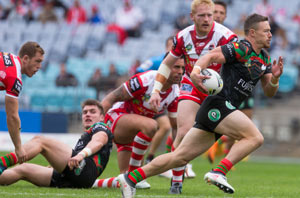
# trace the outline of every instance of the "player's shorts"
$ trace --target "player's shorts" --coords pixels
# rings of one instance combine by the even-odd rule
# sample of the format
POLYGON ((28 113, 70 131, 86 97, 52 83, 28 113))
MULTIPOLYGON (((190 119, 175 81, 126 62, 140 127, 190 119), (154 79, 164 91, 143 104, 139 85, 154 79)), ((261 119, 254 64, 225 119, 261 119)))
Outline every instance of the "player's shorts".
MULTIPOLYGON (((71 171, 67 165, 66 167, 62 173, 60 173, 55 170, 53 170, 53 174, 51 180, 50 187, 67 188, 88 188, 92 187, 93 184, 97 178, 99 174, 96 166, 92 158, 90 157, 84 159, 86 163, 84 167, 81 171, 79 175, 75 175, 75 168, 71 171)), ((72 153, 72 157, 76 155, 79 153, 73 150, 72 153)))
POLYGON ((180 90, 180 94, 178 98, 180 102, 180 100, 191 100, 201 105, 202 103, 208 95, 199 91, 189 79, 185 76, 183 76, 181 83, 180 90))
MULTIPOLYGON (((105 117, 105 123, 110 127, 113 134, 114 134, 114 132, 116 124, 121 117, 127 114, 130 114, 124 109, 120 108, 119 107, 117 111, 113 110, 108 111, 105 117)), ((120 144, 114 141, 117 147, 117 151, 119 152, 124 151, 132 151, 133 143, 133 142, 126 144, 120 144)), ((166 115, 166 112, 164 111, 154 116, 153 119, 156 119, 161 116, 166 115)))
MULTIPOLYGON (((214 96, 208 96, 202 104, 200 108, 197 113, 195 121, 196 121, 194 127, 200 129, 210 132, 214 132, 215 129, 222 120, 231 113, 236 110, 237 110, 231 103, 225 100, 226 99, 217 95, 216 95, 214 96)), ((218 139, 221 135, 216 133, 216 139, 218 139)))
POLYGON ((255 97, 251 96, 247 98, 241 103, 240 107, 239 105, 239 110, 249 109, 253 109, 254 103, 254 98, 255 97))

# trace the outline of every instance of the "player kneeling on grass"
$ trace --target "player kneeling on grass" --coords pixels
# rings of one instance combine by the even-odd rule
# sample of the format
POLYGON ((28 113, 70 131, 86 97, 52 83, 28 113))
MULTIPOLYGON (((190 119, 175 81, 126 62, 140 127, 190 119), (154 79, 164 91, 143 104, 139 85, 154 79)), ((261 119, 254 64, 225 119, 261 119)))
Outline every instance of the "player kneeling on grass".
POLYGON ((9 185, 21 180, 26 180, 38 186, 51 187, 87 188, 91 187, 98 176, 102 173, 106 166, 109 159, 110 152, 112 148, 112 141, 113 135, 107 126, 103 122, 104 118, 103 109, 99 101, 88 99, 82 103, 82 124, 85 131, 84 133, 78 141, 74 149, 71 148, 62 142, 49 138, 41 136, 36 136, 24 145, 23 147, 27 154, 29 160, 40 154, 44 156, 53 168, 49 168, 44 166, 28 163, 24 163, 8 169, 8 167, 12 166, 18 163, 18 161, 15 153, 10 153, 4 156, 0 157, 0 185, 9 185))

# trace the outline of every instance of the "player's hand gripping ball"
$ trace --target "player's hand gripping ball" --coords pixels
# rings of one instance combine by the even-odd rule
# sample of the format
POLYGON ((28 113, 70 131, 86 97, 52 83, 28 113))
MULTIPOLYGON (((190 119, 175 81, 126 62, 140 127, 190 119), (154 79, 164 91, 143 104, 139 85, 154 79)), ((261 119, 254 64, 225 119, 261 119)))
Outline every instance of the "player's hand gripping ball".
POLYGON ((202 82, 204 86, 205 86, 208 91, 208 94, 211 95, 215 95, 219 93, 222 90, 223 86, 223 81, 220 75, 215 71, 211 69, 205 69, 201 71, 201 74, 206 76, 210 76, 210 78, 208 79, 204 79, 202 82))

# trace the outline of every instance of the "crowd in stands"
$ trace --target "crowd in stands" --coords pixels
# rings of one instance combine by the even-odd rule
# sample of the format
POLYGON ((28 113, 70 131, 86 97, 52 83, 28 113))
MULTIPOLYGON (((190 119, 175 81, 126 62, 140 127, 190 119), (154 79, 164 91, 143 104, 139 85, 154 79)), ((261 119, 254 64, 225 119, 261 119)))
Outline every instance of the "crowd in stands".
MULTIPOLYGON (((26 39, 37 39, 46 50, 44 72, 38 79, 46 78, 52 81, 54 86, 60 86, 59 78, 60 63, 64 63, 66 70, 72 77, 71 83, 61 84, 74 86, 78 89, 89 87, 95 91, 97 97, 116 87, 130 75, 134 74, 137 67, 144 61, 150 57, 164 53, 164 43, 165 39, 191 24, 188 11, 191 0, 175 0, 166 7, 163 0, 153 0, 150 7, 148 0, 23 0, 0 0, 0 28, 21 26, 12 34, 10 29, 0 32, 0 51, 8 51, 17 53, 12 46, 20 44, 26 39), (75 70, 76 66, 69 65, 80 59, 76 64, 83 68, 75 70), (116 72, 111 76, 110 69, 114 65, 116 72), (35 32, 37 36, 26 37, 28 33, 35 32), (20 32, 17 37, 9 38, 20 32), (109 79, 122 79, 118 81, 109 79), (105 90, 102 94, 100 90, 105 90)), ((295 0, 291 0, 288 7, 282 2, 274 0, 257 0, 251 1, 235 0, 226 0, 228 7, 227 18, 224 24, 243 38, 242 24, 246 16, 254 12, 269 16, 271 24, 273 37, 272 46, 270 50, 272 57, 277 57, 278 54, 283 54, 287 65, 298 69, 300 65, 299 57, 300 51, 300 43, 298 38, 300 34, 300 3, 295 0)), ((28 80, 28 84, 34 83, 28 80)))

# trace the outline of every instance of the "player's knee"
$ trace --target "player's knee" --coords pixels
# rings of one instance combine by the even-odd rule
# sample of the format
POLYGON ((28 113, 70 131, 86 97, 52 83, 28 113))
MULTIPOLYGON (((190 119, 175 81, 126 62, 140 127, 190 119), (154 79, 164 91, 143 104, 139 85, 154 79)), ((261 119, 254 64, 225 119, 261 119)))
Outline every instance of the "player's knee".
POLYGON ((261 133, 258 133, 255 137, 255 141, 257 145, 257 147, 259 147, 263 144, 264 140, 264 138, 261 133))
POLYGON ((151 120, 149 119, 148 123, 143 126, 144 127, 143 132, 150 137, 153 137, 158 128, 158 125, 156 121, 151 119, 151 120))
POLYGON ((43 142, 44 137, 40 135, 37 135, 32 138, 32 139, 34 142, 41 143, 43 142))

